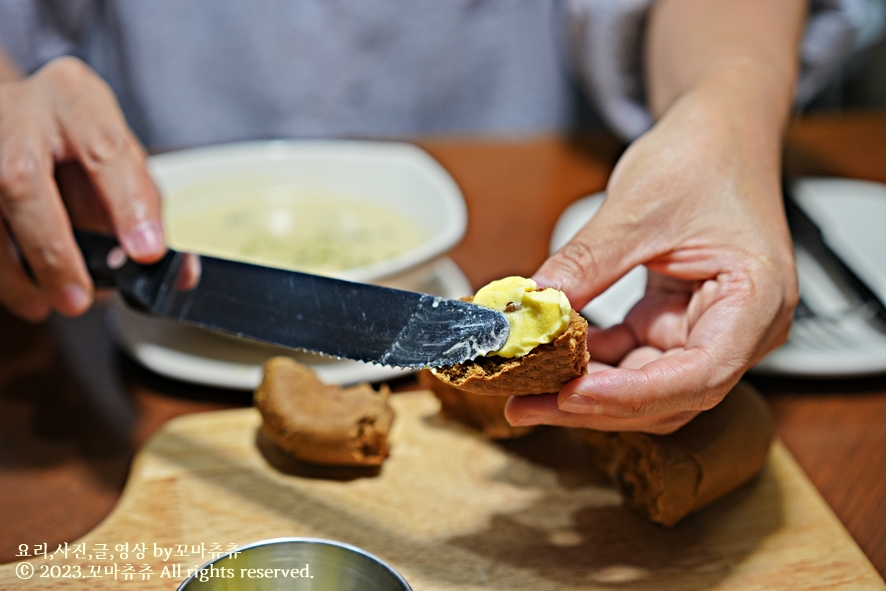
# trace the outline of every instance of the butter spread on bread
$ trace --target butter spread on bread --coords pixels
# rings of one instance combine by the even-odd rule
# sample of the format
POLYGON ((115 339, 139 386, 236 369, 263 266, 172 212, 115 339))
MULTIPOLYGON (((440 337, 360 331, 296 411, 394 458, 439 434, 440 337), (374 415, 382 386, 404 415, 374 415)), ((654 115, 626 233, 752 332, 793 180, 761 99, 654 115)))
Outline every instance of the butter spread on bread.
POLYGON ((565 332, 570 322, 571 306, 564 292, 551 288, 539 290, 534 280, 516 276, 511 276, 490 283, 478 291, 473 299, 473 303, 503 312, 510 323, 510 331, 505 345, 500 349, 489 354, 507 358, 521 357, 540 345, 549 343, 565 332))
MULTIPOLYGON (((543 394, 559 392, 564 384, 586 373, 588 360, 587 341, 588 323, 580 314, 568 308, 567 325, 561 328, 546 328, 550 338, 546 343, 536 339, 538 344, 520 356, 506 357, 496 354, 489 354, 455 365, 431 368, 432 374, 446 384, 464 391, 477 394, 503 396, 543 394)), ((557 313, 553 315, 555 327, 560 321, 560 296, 558 290, 542 290, 556 293, 557 313)), ((505 314, 516 311, 517 305, 509 298, 504 301, 505 314)), ((528 293, 524 287, 519 292, 521 303, 525 301, 522 294, 528 293)), ((475 301, 475 297, 467 296, 461 299, 470 302, 475 301)), ((515 277, 517 282, 530 280, 515 277)), ((532 323, 524 325, 532 327, 532 323)))

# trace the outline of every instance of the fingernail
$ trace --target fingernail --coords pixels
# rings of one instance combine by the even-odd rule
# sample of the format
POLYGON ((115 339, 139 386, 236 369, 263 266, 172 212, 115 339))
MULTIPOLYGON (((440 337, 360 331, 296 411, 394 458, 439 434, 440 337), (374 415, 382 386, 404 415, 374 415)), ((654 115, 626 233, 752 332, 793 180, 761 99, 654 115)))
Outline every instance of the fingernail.
POLYGON ((512 426, 528 426, 537 425, 542 423, 541 417, 535 414, 531 413, 527 413, 512 421, 509 421, 512 426))
POLYGON ((138 258, 143 257, 148 257, 159 254, 165 247, 162 230, 158 222, 152 221, 143 221, 137 225, 133 231, 122 237, 125 243, 125 248, 131 256, 138 258))
POLYGON ((80 313, 84 311, 88 308, 91 302, 91 298, 84 289, 77 285, 70 285, 63 290, 62 294, 65 310, 75 313, 80 313))
POLYGON ((559 276, 552 276, 540 273, 537 273, 531 277, 536 283, 539 289, 552 288, 563 291, 569 294, 572 288, 570 279, 559 276))
POLYGON ((585 413, 585 414, 595 412, 598 405, 596 400, 588 396, 577 394, 573 394, 567 398, 558 405, 561 410, 568 412, 585 413))

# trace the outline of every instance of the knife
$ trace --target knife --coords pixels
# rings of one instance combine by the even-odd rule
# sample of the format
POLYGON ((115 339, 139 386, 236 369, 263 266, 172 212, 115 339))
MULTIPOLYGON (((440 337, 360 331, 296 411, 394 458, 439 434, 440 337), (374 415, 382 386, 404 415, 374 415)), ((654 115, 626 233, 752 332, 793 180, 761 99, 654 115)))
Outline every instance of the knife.
POLYGON ((849 289, 854 297, 862 304, 872 305, 874 314, 880 322, 886 323, 886 306, 878 296, 839 256, 830 246, 822 230, 797 202, 789 182, 784 181, 783 188, 785 211, 790 231, 795 243, 806 249, 819 263, 823 264, 840 278, 845 288, 849 289))
POLYGON ((131 307, 150 314, 217 331, 285 347, 383 365, 407 368, 447 366, 460 363, 502 348, 510 325, 502 312, 476 305, 435 296, 179 252, 171 249, 159 262, 144 266, 128 259, 114 238, 75 229, 75 236, 96 287, 115 287, 131 307))

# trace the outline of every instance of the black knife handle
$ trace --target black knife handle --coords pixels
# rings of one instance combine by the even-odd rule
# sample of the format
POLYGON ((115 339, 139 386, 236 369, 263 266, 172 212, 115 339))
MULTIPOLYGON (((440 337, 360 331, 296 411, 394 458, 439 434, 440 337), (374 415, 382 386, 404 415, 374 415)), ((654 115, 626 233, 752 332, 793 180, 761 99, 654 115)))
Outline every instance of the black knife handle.
POLYGON ((111 267, 109 263, 109 253, 120 245, 114 237, 81 230, 74 230, 75 238, 82 253, 88 270, 96 286, 116 288, 130 306, 143 311, 155 313, 165 305, 166 299, 176 288, 176 279, 182 256, 179 252, 169 249, 164 257, 156 263, 142 265, 127 258, 121 252, 121 266, 111 267))
POLYGON ((114 237, 75 229, 74 234, 75 239, 82 253, 89 273, 96 287, 101 288, 109 288, 116 287, 114 271, 108 264, 108 256, 113 249, 120 245, 114 237))

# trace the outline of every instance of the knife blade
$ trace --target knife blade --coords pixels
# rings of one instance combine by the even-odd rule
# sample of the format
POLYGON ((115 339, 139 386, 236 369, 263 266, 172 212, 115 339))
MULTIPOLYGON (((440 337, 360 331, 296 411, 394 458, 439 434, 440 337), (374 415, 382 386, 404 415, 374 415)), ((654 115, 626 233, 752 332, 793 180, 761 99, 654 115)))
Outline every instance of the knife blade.
POLYGON ((473 304, 431 295, 394 289, 169 250, 161 261, 146 266, 128 260, 113 237, 76 230, 75 235, 96 287, 115 287, 132 308, 200 327, 294 349, 316 352, 336 357, 403 368, 436 367, 457 364, 502 348, 509 331, 509 324, 503 313, 473 304))
POLYGON ((791 235, 795 243, 801 246, 819 262, 837 276, 853 298, 857 299, 860 304, 868 304, 872 309, 873 315, 882 323, 886 323, 886 305, 879 297, 842 259, 830 246, 821 228, 803 209, 794 196, 791 183, 785 179, 783 186, 785 211, 791 235))

